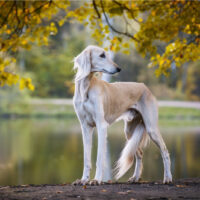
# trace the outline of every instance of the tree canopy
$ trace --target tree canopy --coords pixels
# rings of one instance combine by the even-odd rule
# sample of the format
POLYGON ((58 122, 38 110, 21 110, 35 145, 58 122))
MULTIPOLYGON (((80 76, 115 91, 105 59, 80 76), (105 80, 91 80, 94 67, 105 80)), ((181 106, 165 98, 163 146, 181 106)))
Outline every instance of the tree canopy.
POLYGON ((92 36, 97 40, 100 45, 102 45, 102 41, 108 40, 110 41, 109 48, 114 51, 119 51, 122 47, 124 53, 129 53, 130 45, 133 41, 137 50, 144 56, 149 55, 152 61, 149 65, 149 67, 153 67, 157 66, 156 73, 157 77, 161 74, 168 75, 173 64, 178 67, 184 63, 190 61, 197 61, 200 57, 200 1, 194 1, 175 0, 171 1, 147 1, 143 0, 139 1, 126 1, 114 0, 110 1, 94 0, 92 2, 86 3, 82 6, 71 12, 67 15, 74 17, 79 21, 84 23, 86 25, 88 24, 93 32, 92 36), (108 34, 111 30, 117 35, 112 38, 110 38, 108 34))
POLYGON ((20 80, 20 90, 26 87, 33 91, 34 87, 30 78, 21 77, 14 71, 13 66, 16 61, 15 57, 18 50, 23 49, 29 50, 33 44, 44 45, 48 45, 48 37, 57 33, 57 29, 54 20, 59 21, 59 23, 62 23, 56 14, 61 10, 65 10, 69 5, 68 1, 9 1, 5 0, 0 2, 0 61, 0 85, 3 86, 6 84, 10 85, 15 84, 20 80))
POLYGON ((116 0, 95 0, 79 2, 77 5, 73 5, 74 1, 59 1, 52 0, 48 1, 0 1, 1 8, 6 8, 0 10, 0 43, 1 47, 0 54, 0 83, 2 87, 6 83, 10 85, 20 80, 20 88, 27 87, 33 89, 30 79, 21 78, 12 71, 11 63, 15 60, 13 54, 21 48, 30 49, 32 44, 44 45, 48 45, 48 37, 52 34, 56 34, 58 25, 62 26, 67 21, 77 21, 90 28, 92 36, 100 46, 107 40, 105 48, 116 52, 121 50, 124 53, 128 54, 133 43, 138 52, 144 56, 149 56, 152 62, 147 66, 156 68, 155 72, 158 77, 160 74, 169 75, 172 67, 179 67, 186 62, 199 60, 200 56, 200 1, 175 0, 169 1, 147 1, 143 0, 139 1, 127 0, 128 1, 116 0), (65 14, 59 15, 60 11, 65 14))

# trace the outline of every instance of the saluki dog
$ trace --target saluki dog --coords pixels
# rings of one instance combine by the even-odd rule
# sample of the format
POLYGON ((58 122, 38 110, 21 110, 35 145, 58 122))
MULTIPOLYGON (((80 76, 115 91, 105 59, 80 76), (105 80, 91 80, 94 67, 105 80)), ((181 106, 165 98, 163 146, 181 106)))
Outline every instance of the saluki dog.
POLYGON ((121 70, 109 57, 108 53, 103 49, 99 47, 90 45, 77 56, 74 60, 74 67, 77 71, 75 78, 75 93, 73 99, 74 108, 80 122, 81 126, 84 150, 84 166, 82 178, 74 182, 75 185, 82 185, 86 184, 97 185, 102 183, 105 166, 105 160, 107 148, 107 127, 118 119, 123 119, 125 125, 124 129, 127 141, 127 142, 116 165, 116 179, 119 179, 132 165, 135 157, 136 161, 135 168, 133 175, 129 180, 129 182, 136 182, 140 179, 142 171, 142 160, 143 148, 149 137, 150 137, 159 148, 161 153, 164 165, 164 178, 163 183, 168 183, 172 181, 172 178, 170 166, 170 159, 169 154, 158 127, 158 110, 157 101, 150 91, 143 83, 129 82, 122 82, 108 83, 98 78, 95 74, 95 72, 101 72, 109 74, 114 74, 121 71, 121 70), (95 127, 96 127, 98 136, 98 143, 96 167, 96 171, 95 178, 90 181, 91 158, 92 138, 92 134, 95 127))

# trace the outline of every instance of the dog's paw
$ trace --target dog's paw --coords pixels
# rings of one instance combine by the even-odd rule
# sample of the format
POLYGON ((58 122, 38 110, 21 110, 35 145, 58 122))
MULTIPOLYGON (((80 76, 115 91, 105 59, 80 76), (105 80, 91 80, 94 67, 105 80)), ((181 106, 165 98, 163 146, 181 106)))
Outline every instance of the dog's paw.
POLYGON ((172 183, 172 177, 170 176, 165 176, 163 182, 163 184, 168 184, 172 183))
POLYGON ((102 183, 102 181, 95 180, 91 180, 89 183, 89 185, 101 185, 102 183))
POLYGON ((87 180, 78 179, 71 184, 73 185, 86 185, 90 182, 87 180))
POLYGON ((128 183, 136 183, 140 181, 140 178, 135 177, 131 177, 128 179, 128 183))

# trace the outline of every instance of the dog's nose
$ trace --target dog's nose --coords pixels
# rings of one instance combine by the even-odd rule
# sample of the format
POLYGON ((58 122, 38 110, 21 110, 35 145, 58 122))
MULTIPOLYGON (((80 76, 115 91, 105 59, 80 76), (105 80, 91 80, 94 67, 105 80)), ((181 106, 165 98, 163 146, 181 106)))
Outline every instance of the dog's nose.
POLYGON ((120 72, 121 70, 121 69, 117 67, 117 72, 120 72))

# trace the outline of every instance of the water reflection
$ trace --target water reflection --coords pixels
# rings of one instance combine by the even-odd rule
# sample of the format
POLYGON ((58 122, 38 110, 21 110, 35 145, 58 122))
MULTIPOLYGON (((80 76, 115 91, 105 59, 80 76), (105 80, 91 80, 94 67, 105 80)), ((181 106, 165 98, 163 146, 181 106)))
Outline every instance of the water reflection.
MULTIPOLYGON (((0 185, 36 184, 53 183, 58 183, 71 182, 82 175, 83 156, 82 151, 82 140, 78 121, 75 119, 15 119, 11 120, 0 120, 0 185)), ((200 176, 200 172, 199 168, 200 164, 200 127, 194 128, 161 128, 161 131, 170 152, 172 164, 172 171, 174 178, 196 177, 200 176)), ((144 155, 144 165, 143 180, 160 180, 163 176, 163 169, 162 160, 159 151, 155 145, 151 143, 146 149, 144 155)), ((121 151, 125 143, 125 136, 124 138, 122 123, 118 123, 110 128, 108 138, 109 142, 107 155, 108 161, 108 168, 111 169, 118 158, 121 151)), ((95 165, 97 142, 96 134, 94 134, 94 138, 92 158, 93 167, 92 176, 94 176, 95 170, 95 165)), ((133 167, 127 174, 122 180, 126 180, 133 172, 133 167)), ((107 178, 109 179, 112 171, 108 171, 107 178)))

